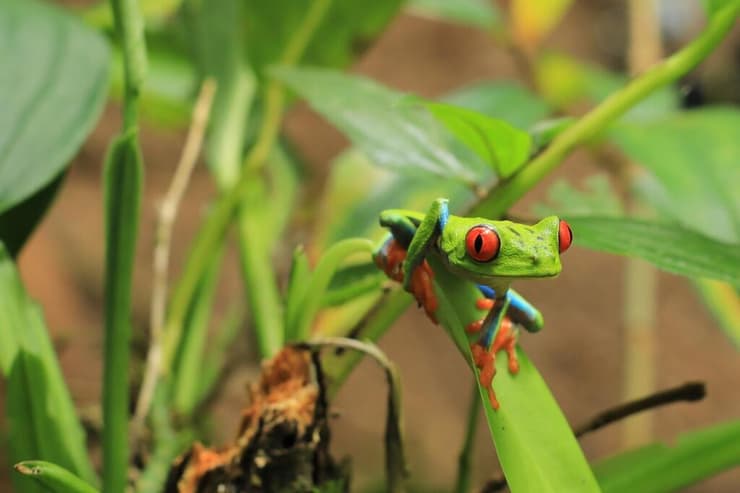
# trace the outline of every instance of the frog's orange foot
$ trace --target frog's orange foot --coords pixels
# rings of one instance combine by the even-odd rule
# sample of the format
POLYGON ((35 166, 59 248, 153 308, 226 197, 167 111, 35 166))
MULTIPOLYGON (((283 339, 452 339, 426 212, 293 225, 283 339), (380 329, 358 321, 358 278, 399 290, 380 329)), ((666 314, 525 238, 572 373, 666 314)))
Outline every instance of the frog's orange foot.
POLYGON ((416 299, 419 306, 423 307, 428 317, 436 324, 437 322, 435 314, 438 306, 438 301, 434 290, 433 283, 434 273, 425 259, 414 271, 411 275, 410 291, 416 299))
POLYGON ((402 267, 404 261, 408 253, 394 238, 390 238, 374 256, 374 260, 377 266, 391 279, 403 284, 404 277, 402 267))
MULTIPOLYGON (((490 311, 494 305, 494 300, 487 298, 481 298, 476 301, 476 308, 480 310, 490 311)), ((481 319, 471 323, 466 326, 466 332, 471 333, 476 333, 480 331, 482 327, 485 320, 485 317, 481 319)))
POLYGON ((475 366, 480 370, 478 378, 481 386, 487 390, 488 396, 493 409, 499 409, 499 404, 492 386, 493 379, 496 373, 495 362, 495 353, 487 350, 478 343, 471 344, 471 350, 475 366))
POLYGON ((508 317, 504 317, 497 333, 491 349, 491 353, 495 354, 502 349, 506 350, 508 357, 508 368, 511 373, 517 373, 519 370, 519 364, 516 352, 516 334, 512 322, 508 317))

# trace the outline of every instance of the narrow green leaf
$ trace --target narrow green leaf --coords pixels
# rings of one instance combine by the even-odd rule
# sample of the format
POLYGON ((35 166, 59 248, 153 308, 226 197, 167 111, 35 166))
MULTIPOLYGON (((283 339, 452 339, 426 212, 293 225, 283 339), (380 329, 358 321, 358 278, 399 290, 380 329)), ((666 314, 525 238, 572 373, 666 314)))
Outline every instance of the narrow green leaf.
POLYGON ((346 266, 336 271, 323 297, 322 302, 322 307, 340 305, 349 302, 356 298, 372 292, 376 292, 385 281, 385 277, 372 260, 346 266))
POLYGON ((594 471, 602 488, 605 493, 633 492, 658 493, 677 491, 720 472, 740 465, 740 422, 732 421, 683 434, 672 446, 656 443, 612 457, 598 463, 594 467, 594 471))
POLYGON ((27 477, 32 478, 40 483, 53 492, 60 493, 97 493, 96 489, 66 469, 50 462, 35 460, 17 463, 14 467, 17 472, 27 477))
POLYGON ((212 394, 227 363, 229 354, 233 347, 233 343, 240 334, 244 323, 244 317, 241 302, 228 311, 225 319, 221 322, 213 343, 206 350, 204 358, 203 371, 198 379, 200 386, 200 391, 196 401, 201 402, 212 394))
MULTIPOLYGON (((77 418, 75 408, 62 374, 39 307, 26 294, 13 261, 0 242, 0 339, 0 370, 7 379, 7 405, 9 457, 13 463, 34 458, 53 461, 92 483, 97 481, 93 468, 87 455, 84 432, 77 418)), ((28 481, 19 476, 13 476, 18 491, 30 491, 32 487, 28 481)))
POLYGON ((104 168, 106 247, 105 272, 105 318, 103 410, 104 491, 122 492, 126 486, 128 465, 128 450, 129 388, 128 373, 130 354, 131 322, 131 294, 132 280, 141 195, 143 169, 136 131, 129 131, 112 141, 104 168))
POLYGON ((272 236, 268 231, 272 226, 264 221, 261 213, 265 210, 264 203, 268 200, 261 190, 257 190, 258 183, 253 183, 252 191, 245 197, 239 212, 238 224, 239 252, 243 277, 251 314, 254 324, 260 355, 264 358, 272 357, 284 345, 283 309, 271 258, 271 247, 267 240, 272 236))
MULTIPOLYGON (((513 376, 507 368, 507 356, 500 354, 496 362, 497 373, 493 385, 501 407, 497 410, 492 409, 486 390, 477 384, 490 432, 504 473, 512 491, 563 492, 598 492, 599 488, 570 427, 544 381, 520 347, 516 349, 521 369, 513 376)), ((439 322, 450 335, 469 365, 473 367, 469 338, 464 328, 471 322, 482 318, 485 314, 476 308, 475 300, 481 296, 475 285, 451 274, 434 259, 429 259, 435 274, 435 291, 438 296, 439 306, 436 314, 439 322)))
POLYGON ((502 16, 495 4, 484 0, 457 0, 453 2, 446 0, 412 0, 406 3, 413 14, 431 17, 480 28, 486 30, 496 30, 502 28, 502 16))
POLYGON ((366 239, 353 238, 341 241, 333 245, 325 251, 319 262, 304 287, 298 303, 296 326, 290 333, 295 335, 297 341, 308 340, 310 333, 311 324, 321 306, 324 296, 332 278, 344 260, 352 255, 372 253, 374 246, 372 242, 366 239))
POLYGON ((204 363, 204 350, 208 337, 208 331, 223 254, 220 250, 214 254, 209 267, 196 292, 186 320, 186 325, 175 362, 175 367, 172 373, 172 406, 181 416, 189 416, 198 404, 198 400, 202 395, 200 378, 206 370, 204 363))
POLYGON ((736 286, 740 285, 740 246, 721 242, 674 224, 625 218, 586 216, 580 217, 566 217, 574 233, 574 240, 577 245, 596 250, 616 254, 643 258, 663 270, 685 276, 723 280, 736 286))
POLYGON ((490 117, 503 120, 522 130, 526 130, 539 121, 547 117, 550 112, 549 106, 539 97, 517 83, 512 81, 498 82, 482 82, 461 88, 444 96, 441 101, 450 104, 475 111, 490 117))
POLYGON ((189 0, 185 4, 184 12, 186 21, 193 34, 196 59, 202 76, 210 76, 216 80, 217 90, 213 104, 212 115, 206 147, 207 164, 213 173, 219 187, 224 190, 234 185, 239 175, 247 129, 248 116, 256 93, 256 80, 245 59, 243 22, 245 18, 245 3, 238 0, 212 0, 208 2, 189 0))
POLYGON ((740 350, 740 297, 736 288, 726 283, 705 279, 696 279, 693 283, 700 297, 719 324, 721 328, 736 348, 740 350))
POLYGON ((575 122, 575 118, 571 117, 561 117, 541 121, 537 123, 528 130, 532 138, 532 147, 531 154, 533 155, 539 152, 547 146, 559 135, 575 122))
MULTIPOLYGON (((54 6, 33 0, 6 0, 0 4, 0 55, 4 76, 0 78, 0 189, 0 213, 5 212, 50 184, 59 176, 92 129, 102 110, 106 97, 108 74, 109 50, 102 36, 86 27, 77 19, 54 6)), ((18 222, 0 224, 0 237, 9 248, 13 246, 7 241, 10 236, 17 235, 18 222)))
POLYGON ((532 137, 527 133, 517 129, 502 120, 495 119, 474 111, 442 103, 425 103, 433 115, 439 120, 459 139, 493 168, 498 176, 505 178, 511 175, 528 160, 532 144, 532 137))
POLYGON ((310 270, 309 261, 303 246, 299 245, 294 249, 291 268, 285 302, 285 341, 297 340, 297 332, 299 313, 306 287, 310 279, 310 270))
POLYGON ((340 130, 360 149, 370 157, 374 164, 417 176, 434 175, 474 187, 493 179, 490 169, 482 159, 460 142, 421 105, 416 99, 384 87, 370 80, 333 71, 309 68, 277 67, 271 73, 299 95, 340 130))

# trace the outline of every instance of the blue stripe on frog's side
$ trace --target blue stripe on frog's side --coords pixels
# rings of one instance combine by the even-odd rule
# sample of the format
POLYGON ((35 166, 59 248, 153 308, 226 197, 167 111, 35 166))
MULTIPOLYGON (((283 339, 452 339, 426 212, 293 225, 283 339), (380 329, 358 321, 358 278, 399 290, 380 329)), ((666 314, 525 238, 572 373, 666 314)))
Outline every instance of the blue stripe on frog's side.
POLYGON ((440 231, 444 230, 448 221, 449 217, 449 206, 446 200, 441 203, 440 214, 438 220, 440 231))
MULTIPOLYGON (((529 332, 537 332, 543 328, 544 322, 542 315, 538 310, 525 299, 512 289, 507 290, 507 296, 509 303, 507 314, 513 322, 522 326, 529 332)), ((491 287, 483 285, 477 285, 483 296, 489 299, 495 299, 495 292, 491 287)))

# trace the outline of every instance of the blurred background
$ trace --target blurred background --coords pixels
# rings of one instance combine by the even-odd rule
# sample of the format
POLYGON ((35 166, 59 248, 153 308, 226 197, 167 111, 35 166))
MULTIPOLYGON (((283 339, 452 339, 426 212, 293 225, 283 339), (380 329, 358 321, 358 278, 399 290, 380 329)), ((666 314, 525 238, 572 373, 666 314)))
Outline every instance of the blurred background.
MULTIPOLYGON (((31 295, 43 306, 74 401, 93 422, 99 414, 102 333, 101 328, 103 244, 101 169, 106 145, 120 126, 120 106, 112 101, 76 158, 51 210, 20 256, 21 273, 31 295)), ((520 341, 541 372, 571 423, 577 424, 622 400, 624 335, 622 308, 624 259, 581 249, 575 232, 575 246, 565 255, 563 273, 555 280, 516 283, 516 288, 544 312, 547 328, 535 337, 523 333, 520 341)), ((428 321, 417 309, 410 309, 379 343, 401 369, 408 450, 413 482, 444 490, 453 483, 471 388, 469 371, 445 333, 428 321)), ((659 439, 669 442, 682 431, 740 416, 740 358, 683 278, 659 272, 655 323, 658 334, 654 357, 658 389, 696 380, 707 383, 707 398, 699 403, 673 405, 652 414, 652 436, 644 435, 644 444, 659 439)), ((393 88, 432 99, 475 81, 513 80, 528 84, 514 57, 482 29, 425 16, 407 7, 349 69, 393 88)), ((333 450, 336 456, 352 455, 356 491, 383 476, 382 439, 386 390, 383 374, 372 364, 364 362, 352 375, 333 404, 333 450)), ((322 217, 315 198, 325 189, 331 160, 348 145, 345 138, 301 102, 290 107, 282 130, 303 164, 306 187, 300 198, 299 213, 279 247, 277 263, 287 275, 292 248, 298 243, 309 242, 322 217)), ((139 379, 147 342, 142 328, 147 326, 156 204, 165 192, 183 144, 186 130, 144 120, 142 134, 146 181, 135 276, 135 380, 139 379)), ((628 20, 625 0, 576 0, 547 41, 547 47, 616 72, 627 72, 628 20)), ((236 342, 226 381, 208 407, 210 444, 228 443, 237 431, 240 410, 247 400, 246 386, 260 371, 250 335, 246 329, 236 342)), ((737 104, 740 99, 740 29, 736 29, 715 54, 685 81, 697 101, 737 104)), ((175 226, 171 269, 176 276, 189 244, 215 188, 208 171, 200 165, 192 179, 175 226)), ((673 0, 660 16, 666 54, 683 44, 701 31, 703 19, 698 1, 673 0)), ((577 151, 560 170, 519 203, 514 213, 526 215, 558 176, 579 179, 591 173, 594 155, 577 151)), ((582 440, 588 459, 596 459, 624 449, 623 424, 615 424, 582 440)), ((497 474, 494 451, 481 417, 475 460, 475 485, 497 474)), ((229 250, 219 289, 218 310, 225 310, 227 294, 242 291, 236 253, 229 250)), ((694 492, 731 492, 740 489, 740 471, 734 469, 689 489, 694 492)), ((9 488, 9 467, 0 467, 0 492, 9 488)), ((82 8, 91 2, 59 2, 70 8, 82 8)))

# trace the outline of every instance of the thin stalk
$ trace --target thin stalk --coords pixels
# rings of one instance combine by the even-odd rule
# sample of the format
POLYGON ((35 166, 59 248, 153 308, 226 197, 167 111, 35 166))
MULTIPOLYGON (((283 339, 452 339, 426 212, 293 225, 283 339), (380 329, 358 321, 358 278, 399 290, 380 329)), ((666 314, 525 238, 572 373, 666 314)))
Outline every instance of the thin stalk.
MULTIPOLYGON (((657 337, 655 325, 657 286, 657 270, 644 260, 635 258, 627 258, 624 276, 624 294, 622 304, 625 345, 624 352, 623 399, 628 400, 654 391, 656 384, 655 359, 657 355, 657 337)), ((630 0, 628 5, 629 17, 629 45, 628 56, 630 73, 635 76, 662 59, 662 43, 657 14, 657 2, 653 0, 630 0)), ((627 449, 652 440, 653 432, 652 413, 645 413, 623 423, 622 445, 627 449)), ((626 207, 632 214, 638 215, 648 209, 632 192, 634 180, 640 170, 625 157, 621 161, 622 179, 627 190, 626 207)))
POLYGON ((396 367, 374 343, 345 338, 325 337, 295 344, 295 347, 313 350, 318 350, 324 347, 332 347, 353 350, 373 358, 385 371, 388 384, 387 417, 385 434, 387 490, 390 493, 402 493, 408 472, 404 451, 403 438, 401 395, 400 381, 396 367))
MULTIPOLYGON (((187 309, 201 277, 208 266, 208 257, 224 240, 229 226, 239 206, 250 181, 255 179, 256 173, 268 158, 277 137, 282 117, 284 102, 284 89, 276 82, 270 81, 266 89, 265 96, 265 115, 261 123, 255 144, 248 153, 236 184, 221 195, 214 205, 211 213, 197 234, 190 252, 181 278, 174 291, 165 328, 165 344, 164 349, 165 367, 169 364, 181 337, 182 325, 187 309)), ((294 34, 277 64, 292 65, 299 61, 306 49, 310 40, 331 6, 331 0, 315 0, 311 5, 301 24, 294 34)))
POLYGON ((562 163, 567 156, 577 147, 596 137, 612 122, 652 92, 679 78, 701 62, 719 43, 733 26, 740 11, 740 1, 736 0, 719 9, 710 19, 707 27, 697 38, 682 49, 633 80, 626 86, 613 94, 554 139, 549 147, 510 178, 498 183, 487 197, 483 198, 473 209, 472 215, 485 215, 489 217, 500 217, 519 199, 532 188, 545 176, 562 163))
POLYGON ((470 491, 471 479, 471 466, 475 442, 475 438, 478 427, 480 410, 481 410, 481 400, 477 384, 474 382, 471 394, 471 398, 469 406, 466 431, 462 448, 459 455, 458 462, 458 470, 454 492, 457 493, 466 493, 470 491))
POLYGON ((123 131, 110 145, 104 168, 105 236, 105 319, 103 397, 103 490, 107 493, 123 493, 127 484, 128 456, 128 376, 131 330, 131 289, 140 204, 143 167, 138 140, 137 110, 139 93, 146 73, 146 50, 144 36, 144 23, 135 0, 110 0, 117 32, 123 51, 125 86, 123 117, 123 131))
POLYGON ((158 211, 158 220, 153 258, 152 300, 150 311, 150 342, 143 379, 132 423, 132 442, 136 441, 142 429, 152 401, 157 380, 161 372, 162 364, 162 338, 165 315, 167 292, 168 269, 173 225, 181 202, 200 153, 216 88, 214 80, 208 79, 203 82, 193 110, 193 118, 182 153, 169 187, 158 211))

